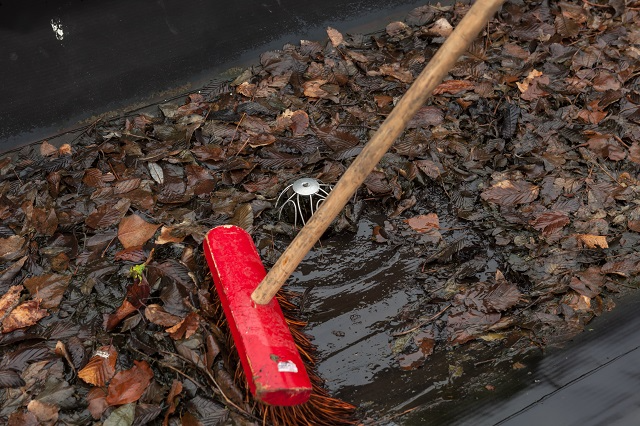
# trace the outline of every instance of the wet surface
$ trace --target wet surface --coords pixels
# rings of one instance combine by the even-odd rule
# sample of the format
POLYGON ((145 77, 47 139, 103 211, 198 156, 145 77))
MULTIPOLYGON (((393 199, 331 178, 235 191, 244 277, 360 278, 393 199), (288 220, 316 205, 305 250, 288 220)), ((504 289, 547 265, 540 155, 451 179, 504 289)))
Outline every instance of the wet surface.
MULTIPOLYGON (((333 394, 360 406, 362 415, 381 424, 421 425, 428 424, 538 424, 542 421, 552 424, 633 424, 630 420, 639 410, 636 395, 638 370, 636 301, 631 300, 612 313, 602 311, 612 307, 596 297, 598 319, 565 350, 552 350, 543 358, 540 347, 523 337, 520 327, 528 324, 526 317, 511 332, 497 337, 487 329, 477 333, 477 339, 458 345, 456 329, 451 327, 451 339, 440 338, 437 349, 425 359, 419 356, 403 369, 399 363, 397 344, 408 327, 427 333, 447 324, 438 320, 439 310, 445 311, 453 293, 466 294, 469 306, 476 305, 478 292, 467 291, 479 282, 492 281, 499 270, 509 273, 507 263, 526 269, 531 263, 531 255, 520 263, 508 258, 514 246, 490 244, 494 239, 492 223, 469 218, 472 209, 461 209, 469 221, 458 220, 451 196, 460 192, 430 189, 435 185, 416 186, 413 193, 419 202, 407 216, 437 214, 441 239, 453 247, 462 240, 461 248, 437 265, 428 263, 438 252, 434 243, 416 235, 416 229, 401 218, 386 220, 392 209, 377 209, 384 199, 369 204, 354 233, 344 233, 323 240, 321 247, 310 254, 292 279, 293 289, 307 292, 303 307, 310 322, 308 330, 315 338, 320 359, 319 370, 333 394), (388 227, 391 239, 376 243, 376 227, 388 227)), ((158 158, 165 164, 164 173, 183 184, 174 155, 162 153, 158 158)), ((231 197, 221 192, 212 199, 204 201, 196 213, 209 221, 211 203, 231 197)), ((531 290, 530 285, 513 274, 507 277, 524 292, 531 290)), ((514 308, 515 317, 539 301, 529 300, 514 308)), ((536 336, 541 347, 554 330, 536 336)), ((163 200, 175 202, 169 195, 180 192, 166 190, 163 200)), ((596 257, 585 257, 580 263, 596 264, 596 257)), ((109 173, 106 163, 97 163, 101 173, 109 173)), ((156 147, 140 141, 141 149, 149 150, 156 147)), ((228 151, 234 159, 244 147, 228 151)), ((524 226, 513 226, 510 232, 519 233, 524 226)), ((64 182, 72 182, 82 174, 74 174, 64 182)), ((610 266, 608 270, 614 273, 624 271, 610 266)), ((553 249, 543 245, 541 254, 553 249)), ((90 184, 94 175, 88 174, 87 180, 90 184)), ((456 200, 464 205, 464 195, 456 200)), ((568 258, 556 261, 564 265, 568 258)), ((236 127, 229 143, 235 139, 236 127)), ((597 201, 597 195, 587 199, 597 201)))
POLYGON ((255 62, 262 51, 279 48, 287 42, 297 43, 301 38, 314 39, 323 38, 326 25, 337 26, 344 30, 351 28, 359 32, 381 28, 389 19, 400 18, 414 7, 423 3, 415 0, 392 1, 386 0, 364 1, 358 0, 319 2, 282 0, 226 2, 194 1, 186 7, 183 2, 167 0, 137 6, 125 1, 113 1, 108 4, 74 1, 60 2, 2 2, 0 10, 0 152, 46 137, 73 126, 79 121, 111 111, 124 110, 174 96, 201 86, 217 74, 231 67, 255 62))
POLYGON ((398 315, 426 295, 415 279, 422 261, 409 251, 375 243, 371 237, 373 228, 384 221, 372 214, 360 221, 357 234, 328 238, 322 242, 322 247, 311 252, 291 278, 292 289, 307 291, 305 306, 310 321, 308 330, 319 350, 319 371, 333 393, 344 399, 363 407, 370 419, 390 425, 523 425, 556 424, 570 425, 633 424, 640 410, 640 400, 637 395, 640 375, 639 295, 618 297, 619 307, 592 322, 586 332, 561 347, 549 348, 544 353, 536 346, 509 352, 499 345, 472 344, 436 351, 421 368, 402 372, 392 353, 393 334, 399 326, 398 315), (460 366, 462 375, 458 377, 452 373, 452 366, 460 366))

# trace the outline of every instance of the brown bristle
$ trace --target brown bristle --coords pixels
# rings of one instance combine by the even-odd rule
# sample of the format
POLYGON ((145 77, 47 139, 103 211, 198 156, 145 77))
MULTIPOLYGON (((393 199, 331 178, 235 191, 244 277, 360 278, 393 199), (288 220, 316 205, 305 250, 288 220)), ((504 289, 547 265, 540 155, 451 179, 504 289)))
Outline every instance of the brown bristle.
POLYGON ((217 306, 216 313, 217 317, 215 323, 220 329, 225 331, 227 338, 226 344, 231 354, 229 362, 231 366, 236 365, 235 379, 236 385, 243 390, 250 405, 254 406, 254 415, 263 420, 264 425, 316 425, 320 426, 353 425, 359 423, 354 417, 356 407, 344 401, 331 397, 329 393, 324 387, 324 382, 319 376, 316 370, 316 347, 311 342, 310 338, 303 330, 307 323, 297 317, 299 309, 291 300, 297 297, 296 293, 285 290, 280 290, 276 297, 291 331, 295 343, 305 364, 313 389, 312 394, 308 402, 297 406, 287 407, 272 406, 253 401, 246 385, 246 381, 230 334, 219 301, 215 297, 213 301, 217 306))

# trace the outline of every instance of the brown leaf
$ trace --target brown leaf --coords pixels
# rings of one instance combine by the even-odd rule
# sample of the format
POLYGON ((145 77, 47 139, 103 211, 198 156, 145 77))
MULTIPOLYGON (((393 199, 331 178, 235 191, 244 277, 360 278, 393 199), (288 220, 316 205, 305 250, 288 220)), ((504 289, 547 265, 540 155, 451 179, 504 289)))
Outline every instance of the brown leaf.
POLYGON ((159 237, 156 239, 155 244, 161 245, 169 243, 179 243, 183 241, 186 236, 183 233, 175 231, 179 231, 177 228, 173 227, 162 226, 159 237))
POLYGON ((475 84, 467 80, 447 80, 438 85, 433 91, 433 95, 438 95, 446 93, 455 94, 470 90, 474 88, 475 84))
POLYGON ((14 260, 23 255, 22 249, 25 243, 25 238, 21 236, 17 235, 13 235, 6 238, 0 238, 0 261, 9 261, 14 260))
POLYGON ((419 109, 417 113, 413 116, 407 125, 407 129, 418 128, 425 128, 431 126, 436 126, 440 124, 444 121, 444 112, 440 108, 433 106, 424 106, 419 109))
POLYGON ((99 188, 104 186, 104 182, 102 178, 102 173, 99 169, 95 168, 90 168, 85 171, 84 176, 82 180, 86 185, 95 188, 99 188))
POLYGON ((421 215, 406 219, 403 221, 406 223, 413 229, 418 232, 426 232, 432 229, 439 229, 439 219, 436 213, 430 213, 426 215, 421 215))
POLYGON ((600 271, 600 267, 591 267, 586 270, 578 273, 571 279, 570 286, 571 288, 580 294, 589 298, 592 298, 600 294, 601 290, 605 282, 604 276, 600 271))
POLYGON ((24 286, 28 289, 32 296, 42 300, 41 305, 44 308, 52 309, 58 307, 71 280, 72 275, 61 275, 53 273, 32 277, 25 279, 24 286))
POLYGON ((330 40, 333 46, 334 47, 338 47, 344 43, 344 38, 342 34, 337 30, 331 27, 327 27, 327 33, 330 40))
POLYGON ((290 118, 292 122, 290 127, 295 137, 296 136, 301 135, 306 131, 309 126, 309 118, 306 112, 302 110, 297 110, 292 113, 290 118))
POLYGON ((336 93, 331 93, 333 92, 327 84, 328 80, 318 79, 308 81, 304 82, 302 86, 303 87, 304 95, 311 98, 328 99, 332 100, 333 102, 338 103, 340 99, 336 96, 336 93))
POLYGON ((178 340, 183 338, 187 339, 195 333, 198 328, 200 319, 199 315, 191 311, 184 319, 174 326, 166 330, 169 334, 174 340, 178 340))
POLYGON ((409 70, 401 68, 399 64, 396 63, 392 64, 384 64, 380 66, 378 73, 385 76, 389 76, 394 78, 400 81, 405 83, 409 83, 413 82, 414 78, 412 74, 409 70))
POLYGON ((487 309, 491 311, 504 311, 514 306, 519 301, 522 294, 515 285, 506 280, 503 274, 500 270, 496 270, 495 283, 489 287, 487 294, 483 297, 483 302, 487 309))
POLYGON ((521 93, 521 98, 529 101, 537 99, 540 97, 550 94, 540 87, 539 84, 549 85, 550 81, 549 77, 545 75, 541 72, 533 69, 523 81, 522 83, 516 81, 516 84, 521 93))
POLYGON ((130 206, 130 201, 127 199, 121 199, 114 204, 105 204, 100 206, 94 211, 87 216, 85 222, 88 227, 95 229, 105 228, 113 225, 119 222, 123 218, 130 206))
POLYGON ((629 159, 635 163, 640 164, 640 142, 634 141, 629 149, 629 159))
POLYGON ((119 251, 114 254, 114 261, 123 261, 132 262, 138 264, 142 263, 148 258, 149 254, 142 246, 137 246, 124 249, 119 251))
POLYGON ((106 331, 110 331, 114 329, 122 320, 131 314, 137 311, 137 308, 127 300, 124 300, 114 313, 110 314, 105 314, 104 322, 103 326, 106 331))
POLYGON ((35 324, 41 319, 48 315, 48 310, 40 308, 40 300, 29 300, 15 307, 2 321, 2 333, 7 333, 21 328, 25 328, 35 324))
POLYGON ((223 149, 220 145, 212 144, 207 144, 207 145, 195 147, 191 149, 192 154, 198 159, 202 161, 221 161, 226 159, 227 157, 223 149))
POLYGON ((141 217, 136 214, 124 217, 121 221, 118 230, 118 238, 125 249, 126 248, 144 245, 154 234, 160 225, 156 225, 148 223, 141 217))
POLYGON ((41 426, 41 424, 37 418, 33 413, 26 411, 15 411, 9 416, 7 426, 41 426))
POLYGON ((432 179, 437 179, 441 175, 443 171, 441 166, 433 161, 429 160, 417 160, 413 163, 426 175, 432 179))
POLYGON ((626 277, 640 273, 640 253, 635 252, 616 258, 616 261, 610 261, 603 265, 601 271, 605 274, 614 274, 626 277))
POLYGON ((32 216, 32 221, 35 229, 39 234, 47 236, 53 236, 58 226, 58 219, 54 208, 46 209, 48 208, 39 208, 37 207, 33 209, 32 216))
POLYGON ((50 156, 56 153, 57 153, 58 149, 47 141, 45 139, 40 146, 40 155, 44 157, 50 156))
POLYGON ((189 164, 185 166, 185 171, 187 175, 187 185, 192 189, 195 196, 211 193, 215 188, 216 180, 205 168, 195 164, 189 164))
POLYGON ((118 354, 114 346, 102 346, 96 350, 95 354, 84 367, 78 373, 78 377, 87 383, 100 387, 105 385, 113 376, 115 373, 115 368, 118 354))
POLYGON ((168 426, 169 420, 169 416, 175 412, 177 405, 179 401, 178 397, 182 391, 183 387, 181 382, 175 379, 174 379, 170 390, 167 396, 166 401, 169 406, 167 411, 163 422, 163 426, 168 426))
POLYGON ((588 234, 575 234, 575 238, 588 248, 608 248, 608 244, 605 236, 594 235, 588 234))
POLYGON ((27 406, 27 410, 35 415, 41 424, 45 424, 49 423, 54 424, 58 421, 59 406, 39 401, 39 400, 34 399, 29 402, 27 406))
POLYGON ((534 227, 537 230, 541 231, 543 235, 548 235, 553 233, 553 232, 562 228, 570 222, 568 215, 564 212, 558 211, 554 211, 550 212, 546 212, 539 215, 534 219, 530 221, 530 225, 534 227))
POLYGON ((378 95, 374 95, 374 100, 379 108, 383 108, 389 105, 393 102, 393 97, 387 95, 383 95, 379 94, 378 95))
POLYGON ((621 88, 621 84, 617 77, 613 74, 607 71, 599 70, 596 75, 592 81, 593 89, 598 92, 605 92, 608 90, 617 90, 621 88))
POLYGON ((517 204, 525 204, 534 201, 538 196, 540 188, 525 181, 518 181, 514 182, 506 179, 498 182, 491 187, 482 192, 481 196, 484 200, 505 206, 511 206, 517 204))
POLYGON ((95 420, 100 419, 105 410, 110 406, 106 401, 107 391, 104 387, 94 387, 89 390, 86 397, 88 404, 87 408, 95 420))
POLYGON ((248 231, 253 225, 254 218, 253 211, 252 207, 250 203, 245 203, 247 204, 242 204, 237 207, 232 218, 230 218, 229 223, 230 224, 238 226, 248 231))
POLYGON ((152 323, 159 325, 163 327, 172 327, 181 322, 182 320, 179 316, 173 315, 165 311, 164 308, 159 305, 155 304, 149 304, 145 309, 145 317, 152 323))
POLYGON ((153 372, 147 362, 134 360, 134 365, 131 369, 118 372, 112 379, 109 384, 106 402, 111 406, 126 404, 137 401, 142 395, 153 379, 153 372))
POLYGON ((117 181, 114 185, 114 194, 120 194, 127 193, 136 189, 140 186, 141 180, 140 178, 132 178, 124 180, 117 181))
POLYGON ((597 124, 606 118, 608 112, 596 109, 583 109, 578 112, 577 117, 584 122, 592 124, 597 124))
POLYGON ((11 286, 7 292, 0 298, 0 322, 19 304, 20 294, 24 288, 22 285, 17 285, 15 286, 11 286))

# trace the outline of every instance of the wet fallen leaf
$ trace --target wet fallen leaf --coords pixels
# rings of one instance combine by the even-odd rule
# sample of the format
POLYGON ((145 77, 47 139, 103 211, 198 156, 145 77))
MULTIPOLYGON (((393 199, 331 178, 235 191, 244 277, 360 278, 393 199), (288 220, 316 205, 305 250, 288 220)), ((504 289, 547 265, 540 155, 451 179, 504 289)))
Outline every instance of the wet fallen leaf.
POLYGON ((101 418, 103 413, 110 406, 106 401, 107 392, 106 388, 102 387, 92 387, 86 395, 86 399, 88 403, 88 407, 87 408, 92 415, 93 419, 97 420, 101 418))
POLYGON ((453 94, 461 93, 462 92, 473 89, 475 85, 473 82, 466 80, 447 80, 438 85, 433 91, 433 95, 438 95, 446 93, 453 94))
POLYGON ((108 418, 103 422, 102 426, 129 426, 133 424, 135 419, 135 412, 136 404, 129 403, 121 406, 112 411, 108 418))
POLYGON ((28 327, 34 325, 41 319, 48 315, 48 310, 40 308, 41 300, 29 300, 19 305, 9 312, 9 313, 2 321, 1 325, 2 329, 2 333, 8 333, 15 330, 28 327))
POLYGON ((62 275, 54 273, 31 277, 24 280, 24 285, 34 298, 42 299, 41 307, 49 309, 57 308, 59 305, 72 278, 72 275, 62 275))
POLYGON ((15 286, 11 286, 7 292, 0 297, 0 322, 18 305, 21 293, 24 288, 22 285, 17 285, 15 286))
POLYGON ((418 232, 426 232, 432 229, 440 229, 438 217, 436 213, 430 213, 426 215, 421 215, 406 219, 403 221, 406 223, 413 229, 418 232))
POLYGON ((99 207, 87 216, 85 222, 88 227, 95 229, 100 229, 109 227, 119 222, 123 218, 130 206, 131 202, 127 199, 121 199, 116 202, 104 204, 99 207))
POLYGON ((500 270, 496 270, 495 279, 495 283, 489 287, 485 296, 484 294, 483 301, 484 305, 490 310, 497 311, 504 311, 516 305, 519 301, 522 295, 519 289, 513 284, 506 280, 503 274, 500 270))
POLYGON ((521 181, 501 180, 481 193, 481 197, 485 200, 504 206, 509 206, 517 204, 525 204, 535 200, 538 196, 540 188, 537 186, 525 181, 521 181))
POLYGON ((169 417, 174 413, 179 402, 179 395, 181 394, 183 387, 181 382, 174 379, 172 383, 171 388, 167 396, 166 401, 169 406, 165 415, 163 426, 168 426, 169 422, 169 417))
POLYGON ((412 117, 407 125, 407 129, 418 128, 427 128, 430 126, 436 126, 440 124, 444 121, 444 112, 440 108, 433 106, 424 106, 419 109, 416 114, 412 117))
POLYGON ((87 383, 100 387, 105 385, 111 379, 115 373, 115 367, 118 355, 114 346, 102 346, 96 350, 96 351, 85 367, 78 372, 78 377, 87 383))
POLYGON ((151 322, 155 324, 159 325, 163 327, 172 327, 181 322, 183 320, 179 316, 173 315, 165 311, 160 305, 154 304, 149 304, 145 309, 145 317, 151 322))
POLYGON ((23 252, 23 248, 25 243, 24 237, 17 235, 13 235, 5 238, 0 238, 0 261, 11 261, 16 259, 22 256, 23 252))
POLYGON ((331 27, 327 27, 327 34, 333 46, 334 47, 338 47, 344 43, 344 38, 341 33, 337 30, 331 27))
POLYGON ((198 314, 191 312, 181 321, 177 324, 170 328, 166 330, 169 335, 175 340, 183 339, 187 339, 191 337, 197 330, 200 322, 200 318, 198 314))
POLYGON ((134 366, 130 369, 118 372, 110 381, 106 401, 110 406, 126 404, 137 401, 142 395, 153 379, 153 372, 146 361, 138 361, 134 360, 134 366))
POLYGON ((291 119, 292 123, 290 127, 292 131, 294 136, 302 135, 306 130, 309 126, 309 118, 306 112, 302 110, 295 110, 291 115, 291 119))
POLYGON ((182 234, 179 229, 174 227, 162 226, 161 231, 160 229, 160 234, 156 240, 155 244, 161 245, 169 243, 179 243, 183 241, 186 236, 182 234))
POLYGON ((54 424, 58 421, 58 414, 60 407, 55 405, 51 404, 44 403, 38 400, 34 399, 29 402, 27 406, 27 410, 32 413, 36 416, 39 422, 46 424, 50 422, 54 424))
POLYGON ((399 64, 384 64, 379 67, 378 73, 385 76, 389 76, 394 78, 400 81, 405 83, 409 83, 413 82, 414 78, 411 72, 408 70, 401 68, 399 64))
POLYGON ((530 221, 530 225, 536 229, 542 232, 543 235, 548 235, 562 228, 571 222, 568 216, 565 212, 556 211, 554 212, 546 212, 539 215, 534 219, 530 221))
POLYGON ((149 240, 160 226, 149 223, 137 214, 124 217, 121 221, 118 230, 118 238, 125 249, 130 247, 141 246, 149 240))
POLYGON ((602 248, 604 249, 609 247, 605 236, 585 234, 575 234, 576 238, 583 244, 588 248, 602 248))

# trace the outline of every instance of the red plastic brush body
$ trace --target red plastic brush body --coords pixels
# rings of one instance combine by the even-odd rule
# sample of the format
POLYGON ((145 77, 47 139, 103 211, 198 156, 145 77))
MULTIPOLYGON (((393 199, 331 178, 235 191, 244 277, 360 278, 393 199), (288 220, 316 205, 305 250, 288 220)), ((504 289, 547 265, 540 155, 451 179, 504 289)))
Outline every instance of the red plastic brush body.
POLYGON ((208 232, 203 243, 206 258, 232 334, 251 392, 256 399, 272 405, 287 406, 300 404, 306 402, 311 394, 312 386, 281 309, 275 298, 265 305, 257 305, 251 299, 251 294, 266 275, 265 269, 250 235, 240 227, 229 225, 224 225, 215 228, 208 232))

